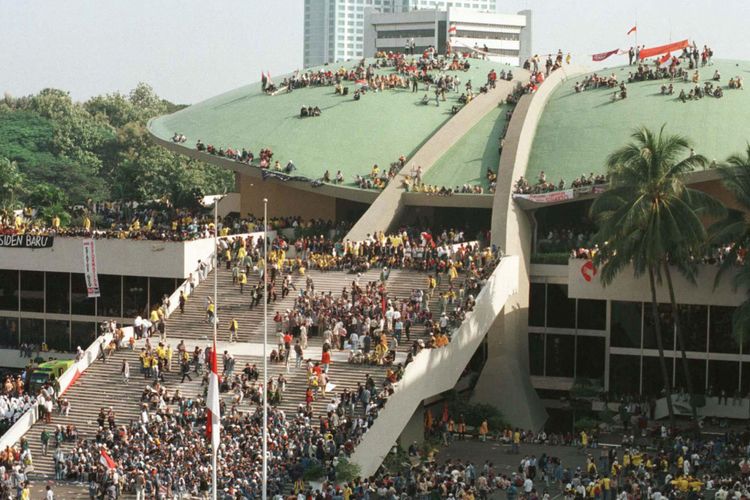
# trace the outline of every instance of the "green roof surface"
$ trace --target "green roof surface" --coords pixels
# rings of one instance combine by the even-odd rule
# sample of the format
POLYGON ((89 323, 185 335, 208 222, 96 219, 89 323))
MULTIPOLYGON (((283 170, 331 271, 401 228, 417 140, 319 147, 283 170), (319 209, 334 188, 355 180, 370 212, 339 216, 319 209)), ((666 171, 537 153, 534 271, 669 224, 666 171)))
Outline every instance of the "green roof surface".
MULTIPOLYGON (((661 84, 669 84, 668 80, 627 83, 628 97, 624 100, 612 101, 613 88, 590 89, 576 95, 574 88, 576 81, 582 81, 583 77, 572 78, 558 87, 551 97, 540 120, 534 141, 527 170, 527 177, 535 179, 541 170, 545 171, 547 179, 556 182, 563 178, 568 186, 573 179, 589 172, 602 173, 606 171, 605 160, 610 153, 629 142, 632 131, 641 126, 657 129, 665 124, 667 133, 686 135, 692 142, 696 152, 720 163, 731 154, 743 151, 750 135, 747 125, 750 114, 750 91, 727 88, 729 79, 740 75, 746 87, 750 76, 750 62, 719 60, 712 65, 700 68, 700 84, 711 79, 716 69, 720 71, 724 97, 720 99, 709 97, 683 103, 677 98, 682 88, 687 92, 693 87, 693 83, 673 82, 676 93, 672 96, 660 95, 661 84)), ((627 81, 628 73, 637 68, 625 66, 598 71, 598 75, 616 74, 619 81, 627 81)))
POLYGON ((499 142, 507 126, 506 113, 512 107, 504 104, 491 111, 484 117, 466 134, 439 159, 424 176, 424 182, 431 185, 451 187, 460 186, 466 183, 473 185, 481 185, 486 193, 489 185, 486 175, 488 168, 497 173, 499 162, 499 142))
MULTIPOLYGON (((333 86, 304 88, 273 96, 263 94, 260 83, 247 85, 152 121, 150 131, 161 139, 170 140, 175 132, 187 136, 186 147, 193 148, 198 139, 217 148, 251 149, 257 155, 260 148, 271 148, 282 166, 292 159, 297 168, 296 175, 318 178, 328 169, 333 176, 339 168, 344 174, 346 184, 351 185, 356 174, 367 175, 374 163, 385 168, 401 155, 410 156, 451 117, 450 109, 461 93, 450 93, 446 101, 436 107, 432 91, 427 95, 433 99, 427 106, 420 102, 425 93, 423 84, 415 94, 408 90, 387 90, 381 93, 369 92, 358 101, 353 100, 354 82, 346 82, 349 88, 349 96, 335 95, 333 86), (322 111, 322 116, 300 118, 299 111, 302 106, 319 106, 322 111)), ((458 73, 462 89, 470 78, 476 93, 491 68, 498 70, 509 67, 486 61, 472 59, 470 71, 458 73)), ((273 82, 279 85, 283 77, 274 77, 273 82)), ((330 65, 330 70, 337 70, 341 65, 330 65)), ((391 73, 393 69, 383 69, 381 73, 391 73)), ((350 68, 355 65, 350 63, 343 66, 350 68)))

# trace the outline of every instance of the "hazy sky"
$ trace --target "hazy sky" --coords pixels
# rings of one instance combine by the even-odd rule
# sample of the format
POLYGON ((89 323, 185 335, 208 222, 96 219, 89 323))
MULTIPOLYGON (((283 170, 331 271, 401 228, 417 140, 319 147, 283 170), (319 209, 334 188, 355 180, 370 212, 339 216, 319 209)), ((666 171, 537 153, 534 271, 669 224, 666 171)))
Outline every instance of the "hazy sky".
MULTIPOLYGON (((0 92, 6 91, 16 96, 32 93, 46 87, 68 89, 76 100, 115 90, 127 92, 141 80, 151 84, 161 96, 179 103, 192 103, 259 79, 262 69, 277 75, 300 68, 302 61, 303 0, 0 0, 0 92)), ((655 1, 595 0, 500 0, 502 12, 513 12, 525 8, 534 10, 533 43, 534 52, 569 51, 580 61, 592 53, 628 46, 636 39, 624 35, 638 17, 639 44, 655 45, 686 38, 711 45, 720 58, 750 59, 750 46, 747 42, 746 27, 750 14, 750 0, 665 0, 655 1)), ((614 57, 607 62, 613 64, 623 59, 614 57)))

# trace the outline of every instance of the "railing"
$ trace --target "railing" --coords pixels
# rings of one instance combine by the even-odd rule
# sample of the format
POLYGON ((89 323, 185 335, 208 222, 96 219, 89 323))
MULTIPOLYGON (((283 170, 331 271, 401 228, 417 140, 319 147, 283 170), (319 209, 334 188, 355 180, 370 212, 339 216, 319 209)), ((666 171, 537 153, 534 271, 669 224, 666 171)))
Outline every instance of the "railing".
MULTIPOLYGON (((696 408, 698 417, 707 417, 726 418, 744 420, 750 418, 750 399, 746 398, 733 398, 731 395, 724 398, 714 396, 710 397, 705 397, 705 404, 696 408), (724 404, 720 403, 724 400, 724 404)), ((680 416, 693 416, 688 397, 673 393, 672 397, 674 414, 680 416)), ((657 420, 668 417, 667 401, 665 396, 656 400, 656 404, 653 417, 657 420)))
MULTIPOLYGON (((57 379, 59 384, 59 393, 57 397, 62 396, 97 359, 102 349, 102 345, 107 346, 113 339, 113 333, 108 332, 94 340, 84 352, 83 356, 75 362, 57 379)), ((38 404, 35 404, 30 408, 0 437, 0 449, 6 449, 15 445, 31 428, 39 420, 38 404)), ((190 295, 190 284, 187 278, 175 291, 170 298, 170 305, 166 313, 167 318, 179 307, 179 294, 181 290, 185 291, 186 295, 190 295)), ((127 345, 130 338, 135 334, 132 325, 122 328, 124 334, 121 342, 121 346, 127 345)), ((245 237, 264 233, 250 233, 241 235, 230 235, 224 238, 245 237)), ((210 271, 214 259, 210 258, 208 262, 210 271)), ((197 277, 200 281, 200 273, 197 277)))
POLYGON ((508 297, 515 293, 518 286, 519 260, 518 256, 507 256, 502 259, 477 297, 475 308, 452 335, 451 342, 443 348, 423 349, 407 367, 401 380, 396 384, 394 393, 390 397, 371 428, 366 432, 351 459, 360 466, 363 478, 374 474, 420 404, 423 400, 448 390, 453 387, 503 308, 508 297))

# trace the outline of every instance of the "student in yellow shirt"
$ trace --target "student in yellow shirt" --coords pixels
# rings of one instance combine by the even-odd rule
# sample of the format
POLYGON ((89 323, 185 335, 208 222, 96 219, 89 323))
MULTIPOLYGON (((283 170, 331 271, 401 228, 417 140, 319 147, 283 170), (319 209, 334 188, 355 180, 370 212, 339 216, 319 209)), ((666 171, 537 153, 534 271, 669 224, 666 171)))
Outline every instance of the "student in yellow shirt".
POLYGON ((234 342, 237 340, 234 338, 238 336, 238 321, 234 318, 230 321, 229 330, 230 334, 229 335, 229 340, 230 342, 234 342))

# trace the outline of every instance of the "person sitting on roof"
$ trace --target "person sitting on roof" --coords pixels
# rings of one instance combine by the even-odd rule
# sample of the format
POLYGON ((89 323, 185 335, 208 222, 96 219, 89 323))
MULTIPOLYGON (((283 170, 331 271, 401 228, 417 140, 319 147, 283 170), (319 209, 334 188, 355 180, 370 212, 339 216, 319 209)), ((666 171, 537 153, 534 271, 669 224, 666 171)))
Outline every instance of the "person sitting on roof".
POLYGON ((284 171, 286 172, 284 173, 291 174, 295 169, 296 171, 296 167, 291 159, 289 161, 285 167, 284 171))
POLYGON ((720 81, 721 77, 719 70, 717 69, 714 74, 713 76, 713 80, 716 81, 720 81))
POLYGON ((300 117, 305 117, 309 116, 308 109, 307 107, 303 105, 301 108, 300 113, 300 117))
POLYGON ((322 180, 327 183, 329 183, 331 182, 331 178, 329 170, 326 170, 323 175, 322 180))
POLYGON ((335 182, 340 184, 344 182, 344 177, 341 171, 342 170, 338 170, 335 178, 335 182))

